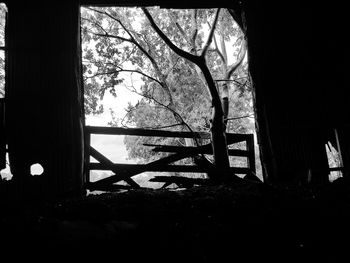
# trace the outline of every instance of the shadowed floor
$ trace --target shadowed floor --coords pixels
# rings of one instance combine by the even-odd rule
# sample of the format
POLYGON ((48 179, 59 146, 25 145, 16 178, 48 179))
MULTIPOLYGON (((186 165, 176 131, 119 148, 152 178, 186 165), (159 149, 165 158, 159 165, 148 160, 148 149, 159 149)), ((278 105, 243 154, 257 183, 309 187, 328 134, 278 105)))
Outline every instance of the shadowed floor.
POLYGON ((11 204, 2 200, 1 231, 2 255, 9 254, 13 258, 25 254, 28 259, 32 257, 37 260, 70 259, 93 261, 107 259, 119 262, 249 262, 257 260, 267 260, 275 262, 336 262, 346 256, 350 237, 349 232, 350 184, 343 179, 339 179, 332 184, 315 189, 292 186, 274 186, 241 181, 233 185, 197 187, 191 189, 174 191, 164 190, 133 190, 125 192, 96 195, 56 202, 38 203, 24 202, 11 204))

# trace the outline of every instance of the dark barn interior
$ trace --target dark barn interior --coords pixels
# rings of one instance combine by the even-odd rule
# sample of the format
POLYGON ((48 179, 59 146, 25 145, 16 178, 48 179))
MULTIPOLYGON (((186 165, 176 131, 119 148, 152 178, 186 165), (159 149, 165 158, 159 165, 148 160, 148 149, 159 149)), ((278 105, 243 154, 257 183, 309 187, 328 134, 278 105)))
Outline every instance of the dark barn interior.
POLYGON ((326 4, 315 1, 251 1, 221 0, 213 2, 189 1, 92 1, 12 1, 4 1, 8 9, 6 28, 6 89, 5 112, 1 127, 0 164, 4 163, 7 143, 13 180, 0 183, 0 239, 4 244, 0 252, 15 257, 23 251, 29 256, 40 260, 49 251, 52 259, 76 255, 78 259, 105 259, 152 260, 158 262, 233 262, 238 259, 251 260, 333 262, 347 255, 350 229, 349 224, 350 191, 348 175, 350 164, 350 118, 347 75, 349 56, 348 24, 347 10, 343 2, 333 1, 326 4), (253 80, 258 137, 265 180, 262 184, 246 181, 189 189, 179 192, 135 190, 120 194, 86 197, 84 186, 84 121, 81 66, 80 23, 80 5, 157 5, 182 8, 201 7, 230 7, 243 16, 247 31, 250 72, 253 80), (331 183, 328 179, 329 170, 325 145, 329 141, 341 152, 343 177, 331 183), (37 177, 30 176, 29 166, 39 162, 44 168, 44 174, 37 177))

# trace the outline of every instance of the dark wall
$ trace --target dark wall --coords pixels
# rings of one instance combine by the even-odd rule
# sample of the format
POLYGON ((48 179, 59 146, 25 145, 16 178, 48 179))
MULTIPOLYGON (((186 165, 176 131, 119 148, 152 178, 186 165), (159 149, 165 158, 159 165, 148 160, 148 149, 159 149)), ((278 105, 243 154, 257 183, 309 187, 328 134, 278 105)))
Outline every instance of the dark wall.
MULTIPOLYGON (((321 171, 327 168, 327 161, 324 148, 325 141, 333 139, 333 129, 346 130, 349 124, 348 96, 346 95, 347 85, 345 78, 347 73, 348 47, 345 7, 335 2, 324 5, 320 2, 313 4, 302 1, 285 2, 269 1, 259 2, 246 4, 248 29, 248 38, 250 49, 251 67, 256 90, 256 97, 258 109, 258 117, 265 157, 264 163, 268 166, 270 179, 291 181, 300 175, 304 176, 308 169, 312 169, 315 175, 314 180, 324 180, 326 175, 321 171)), ((344 144, 344 150, 349 146, 344 144)))
POLYGON ((64 3, 57 5, 46 5, 26 2, 21 4, 9 3, 8 30, 7 40, 8 52, 8 79, 6 104, 7 110, 6 123, 8 131, 8 141, 11 166, 14 179, 25 184, 28 178, 30 165, 34 163, 40 163, 44 169, 44 174, 40 176, 41 190, 46 194, 52 196, 62 196, 79 193, 82 189, 82 158, 83 152, 82 145, 82 108, 79 63, 80 48, 79 41, 79 5, 64 3))

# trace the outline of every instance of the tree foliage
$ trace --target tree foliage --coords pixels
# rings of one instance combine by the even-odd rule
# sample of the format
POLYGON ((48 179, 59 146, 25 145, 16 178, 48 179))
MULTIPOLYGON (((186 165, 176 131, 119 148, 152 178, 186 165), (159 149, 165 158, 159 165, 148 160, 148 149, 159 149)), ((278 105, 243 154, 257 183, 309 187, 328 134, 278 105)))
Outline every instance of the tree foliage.
MULTIPOLYGON (((212 97, 206 79, 199 67, 170 48, 151 25, 151 21, 145 17, 146 10, 161 30, 176 47, 192 55, 199 55, 207 48, 204 59, 213 80, 217 80, 216 87, 222 97, 229 97, 229 114, 227 118, 227 132, 250 133, 254 131, 251 89, 246 54, 244 34, 232 17, 229 10, 195 9, 185 10, 161 9, 157 7, 149 8, 143 11, 138 8, 88 7, 82 9, 82 35, 84 46, 83 58, 84 64, 85 96, 85 113, 92 114, 102 113, 103 109, 97 103, 107 90, 117 96, 117 86, 125 83, 125 79, 121 77, 122 73, 129 72, 131 78, 137 76, 141 79, 143 84, 139 87, 129 84, 130 91, 141 95, 140 99, 135 105, 129 104, 123 119, 114 119, 111 124, 143 128, 159 128, 175 130, 210 131, 212 115, 212 97), (212 40, 208 43, 208 32, 216 25, 212 40), (222 84, 226 84, 228 96, 225 92, 222 84), (212 23, 218 13, 217 24, 212 23)), ((125 142, 130 157, 146 162, 159 158, 160 153, 153 153, 145 144, 185 145, 204 142, 191 142, 180 139, 127 136, 125 142)))

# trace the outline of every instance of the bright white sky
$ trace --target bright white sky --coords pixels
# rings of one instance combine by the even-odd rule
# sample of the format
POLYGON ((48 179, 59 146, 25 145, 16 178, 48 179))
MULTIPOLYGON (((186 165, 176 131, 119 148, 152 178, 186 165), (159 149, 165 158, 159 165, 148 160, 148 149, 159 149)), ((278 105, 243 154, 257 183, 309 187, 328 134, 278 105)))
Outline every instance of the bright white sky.
MULTIPOLYGON (((111 117, 110 108, 115 112, 117 118, 123 118, 126 113, 125 109, 130 101, 134 105, 140 98, 140 96, 130 91, 123 85, 119 85, 116 89, 117 97, 113 97, 109 92, 106 92, 104 98, 101 103, 103 104, 104 108, 104 113, 99 115, 86 115, 86 125, 93 126, 108 126, 108 122, 111 121, 111 117)), ((129 77, 126 77, 126 81, 127 79, 129 77)))
MULTIPOLYGON (((86 116, 86 125, 93 126, 108 126, 108 124, 111 120, 111 116, 110 109, 114 112, 116 118, 123 118, 126 113, 125 109, 130 101, 133 105, 137 102, 140 97, 137 94, 133 93, 126 88, 124 84, 117 86, 116 89, 117 97, 112 96, 109 92, 106 92, 105 96, 102 102, 104 109, 104 113, 100 115, 94 116, 90 115, 86 116)), ((135 161, 129 160, 127 158, 128 154, 125 146, 123 141, 125 137, 122 135, 118 136, 112 135, 92 135, 91 140, 91 145, 97 150, 113 162, 116 163, 135 163, 135 161)), ((133 83, 136 84, 138 83, 137 78, 133 73, 133 83)), ((125 76, 126 83, 128 84, 129 76, 125 76)), ((97 171, 95 173, 103 173, 97 171)))

